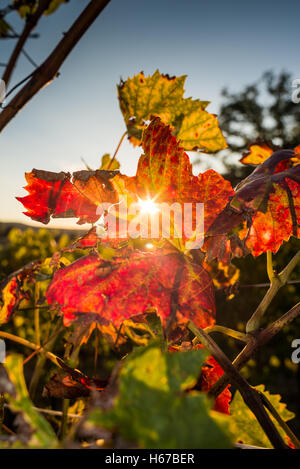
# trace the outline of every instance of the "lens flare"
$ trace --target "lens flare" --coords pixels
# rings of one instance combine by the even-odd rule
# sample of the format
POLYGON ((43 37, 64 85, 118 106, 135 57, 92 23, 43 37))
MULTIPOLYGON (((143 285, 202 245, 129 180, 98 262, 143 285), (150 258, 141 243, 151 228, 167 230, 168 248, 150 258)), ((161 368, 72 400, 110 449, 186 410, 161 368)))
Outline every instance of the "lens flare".
POLYGON ((157 204, 151 199, 143 200, 139 198, 139 204, 141 211, 141 213, 146 213, 150 215, 157 213, 159 210, 157 204))

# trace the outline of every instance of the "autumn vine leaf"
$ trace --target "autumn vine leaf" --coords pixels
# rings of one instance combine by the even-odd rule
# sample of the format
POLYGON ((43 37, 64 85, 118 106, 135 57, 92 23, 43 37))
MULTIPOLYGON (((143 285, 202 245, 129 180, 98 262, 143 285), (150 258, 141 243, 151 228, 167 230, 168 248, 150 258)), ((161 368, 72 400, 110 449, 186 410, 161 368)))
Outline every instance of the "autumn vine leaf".
POLYGON ((300 165, 290 166, 282 171, 278 169, 284 163, 295 157, 295 152, 291 150, 283 150, 276 152, 263 163, 256 168, 251 175, 239 184, 236 189, 235 194, 227 206, 210 227, 208 235, 215 237, 209 249, 214 249, 219 241, 224 253, 228 244, 227 233, 239 226, 238 236, 255 257, 267 251, 277 252, 283 241, 288 241, 291 236, 299 237, 300 210, 300 165))
POLYGON ((72 217, 79 218, 78 222, 79 224, 96 222, 100 215, 96 213, 98 204, 108 202, 113 203, 117 201, 117 195, 111 185, 110 180, 115 174, 115 172, 102 170, 90 171, 84 170, 73 173, 72 181, 70 173, 62 172, 58 173, 34 169, 25 175, 28 184, 25 188, 29 193, 26 197, 16 197, 24 206, 27 210, 25 214, 34 220, 39 221, 45 224, 49 223, 50 217, 57 218, 68 218, 72 217))
POLYGON ((271 156, 274 152, 276 148, 272 144, 271 142, 257 141, 252 143, 248 146, 248 151, 244 153, 241 159, 240 158, 240 162, 246 165, 257 165, 262 163, 271 156))
POLYGON ((107 325, 111 322, 116 326, 120 325, 124 320, 146 312, 150 308, 155 308, 165 327, 171 327, 178 319, 178 314, 184 319, 192 319, 200 327, 206 327, 214 323, 215 308, 214 301, 214 289, 210 278, 206 271, 201 266, 193 264, 177 253, 164 254, 160 253, 147 253, 135 252, 126 259, 115 259, 111 262, 103 261, 99 255, 92 253, 57 271, 47 291, 46 297, 50 305, 58 306, 64 315, 64 319, 66 326, 76 319, 77 314, 86 313, 91 315, 91 319, 107 325))
MULTIPOLYGON (((240 160, 240 162, 246 165, 258 165, 264 163, 275 151, 280 149, 276 146, 275 146, 270 142, 266 142, 259 140, 250 144, 247 152, 245 152, 243 156, 240 160)), ((294 148, 295 156, 289 160, 289 166, 296 165, 300 163, 300 144, 294 148)), ((281 165, 281 169, 279 166, 279 169, 283 170, 287 168, 281 165)), ((278 166, 277 169, 278 172, 278 166)))
POLYGON ((38 270, 41 263, 40 261, 35 261, 25 266, 17 272, 9 276, 1 285, 2 291, 1 290, 0 311, 0 325, 4 323, 8 322, 13 315, 15 311, 19 308, 21 301, 28 298, 28 293, 25 292, 23 287, 26 281, 31 281, 33 277, 34 272, 38 270))
POLYGON ((34 170, 26 176, 28 183, 27 190, 30 194, 19 199, 27 209, 26 215, 35 220, 48 223, 51 217, 79 217, 78 223, 93 223, 97 221, 102 213, 97 208, 103 203, 118 204, 126 197, 128 207, 140 199, 154 198, 156 202, 177 203, 204 203, 204 232, 208 229, 210 225, 226 205, 233 193, 230 183, 214 170, 209 170, 197 176, 193 176, 192 167, 188 156, 184 151, 180 143, 172 134, 170 127, 164 124, 159 117, 154 117, 144 132, 142 143, 144 152, 139 160, 136 176, 130 178, 115 171, 100 170, 94 171, 81 171, 74 173, 72 178, 69 173, 53 173, 44 171, 34 170))
MULTIPOLYGON (((13 0, 13 3, 15 3, 19 14, 22 19, 25 19, 31 15, 34 14, 38 6, 38 2, 34 0, 29 2, 26 0, 13 0)), ((68 0, 52 0, 44 14, 49 15, 53 13, 59 8, 61 4, 66 2, 68 0)))
POLYGON ((184 151, 179 141, 172 135, 170 127, 163 124, 159 118, 154 118, 148 126, 143 135, 143 146, 144 154, 140 157, 136 177, 136 181, 138 193, 142 197, 148 196, 153 197, 157 200, 171 203, 176 202, 183 203, 196 202, 204 204, 204 229, 207 230, 212 222, 225 207, 229 199, 233 192, 230 182, 225 180, 222 176, 213 170, 209 170, 196 176, 193 175, 192 168, 188 155, 184 151))
POLYGON ((18 281, 18 277, 14 277, 6 283, 2 290, 2 295, 0 311, 0 324, 6 323, 10 318, 18 307, 23 297, 23 295, 19 287, 18 281))
MULTIPOLYGON (((268 439, 250 410, 246 406, 239 392, 237 390, 230 407, 231 413, 236 425, 236 438, 243 443, 260 446, 260 447, 273 448, 268 439)), ((286 422, 294 418, 295 414, 287 409, 286 404, 281 401, 282 397, 278 394, 271 394, 266 390, 264 385, 261 385, 254 387, 266 396, 278 413, 282 419, 286 422)), ((278 427, 280 434, 285 438, 285 434, 282 428, 278 427)), ((272 416, 271 418, 276 422, 272 416)))
POLYGON ((163 122, 171 126, 175 135, 180 141, 185 150, 200 150, 206 152, 215 152, 228 147, 219 128, 216 116, 208 113, 205 109, 210 102, 183 98, 186 76, 174 77, 162 74, 157 70, 152 76, 146 76, 141 72, 133 77, 121 82, 118 86, 118 94, 121 110, 125 120, 130 141, 135 145, 140 145, 142 141, 142 133, 148 120, 153 116, 159 116, 163 122))
MULTIPOLYGON (((201 390, 208 392, 224 373, 223 369, 221 367, 213 357, 209 356, 206 361, 202 369, 200 380, 201 390)), ((227 414, 231 413, 230 412, 230 408, 229 406, 232 396, 228 386, 216 399, 214 405, 214 409, 219 412, 227 414)))
MULTIPOLYGON (((98 206, 103 203, 117 204, 126 195, 130 205, 139 199, 152 198, 159 202, 175 203, 204 203, 204 235, 207 239, 205 248, 209 260, 217 255, 220 259, 228 261, 231 255, 245 255, 249 251, 256 256, 268 250, 276 252, 283 241, 287 241, 291 235, 299 236, 299 176, 300 164, 289 167, 286 163, 296 156, 293 151, 278 151, 256 168, 254 172, 233 191, 229 182, 213 170, 194 176, 189 158, 177 140, 172 134, 169 126, 163 124, 159 117, 154 117, 144 132, 142 143, 144 152, 140 158, 136 175, 130 178, 115 171, 81 171, 73 174, 73 178, 67 173, 52 173, 34 170, 27 177, 29 195, 19 199, 27 209, 27 214, 34 219, 48 223, 50 216, 57 217, 75 216, 79 218, 79 223, 88 222, 92 223, 99 219, 98 206), (236 232, 229 239, 228 235, 234 229, 236 232)), ((183 246, 177 243, 176 248, 184 250, 183 246)))

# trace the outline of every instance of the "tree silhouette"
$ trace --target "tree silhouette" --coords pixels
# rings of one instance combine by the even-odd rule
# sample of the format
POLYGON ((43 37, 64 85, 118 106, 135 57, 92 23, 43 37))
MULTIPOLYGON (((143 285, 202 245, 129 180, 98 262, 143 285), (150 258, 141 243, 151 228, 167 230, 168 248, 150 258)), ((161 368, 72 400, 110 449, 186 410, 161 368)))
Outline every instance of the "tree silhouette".
POLYGON ((223 89, 222 94, 225 100, 221 108, 219 116, 221 127, 227 135, 229 147, 235 151, 242 151, 246 149, 249 143, 258 138, 269 140, 274 144, 289 148, 299 144, 300 117, 300 107, 292 101, 291 96, 293 91, 291 74, 287 72, 282 72, 277 74, 272 71, 266 71, 258 81, 253 84, 247 86, 240 92, 232 93, 227 89, 223 89))

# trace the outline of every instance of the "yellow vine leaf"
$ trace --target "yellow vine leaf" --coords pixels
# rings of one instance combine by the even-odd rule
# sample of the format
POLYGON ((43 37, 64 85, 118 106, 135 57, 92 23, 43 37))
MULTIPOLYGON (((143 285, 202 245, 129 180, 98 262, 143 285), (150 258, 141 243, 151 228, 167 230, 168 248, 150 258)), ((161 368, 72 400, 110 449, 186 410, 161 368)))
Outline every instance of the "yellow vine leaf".
POLYGON ((152 76, 146 76, 142 72, 118 84, 118 94, 121 110, 125 120, 130 141, 134 145, 140 145, 142 140, 142 133, 148 120, 153 116, 159 116, 162 122, 171 126, 174 134, 180 140, 185 150, 200 150, 206 152, 215 152, 228 147, 219 127, 216 116, 209 113, 205 110, 209 102, 184 98, 184 86, 186 75, 175 77, 162 74, 157 70, 152 76))

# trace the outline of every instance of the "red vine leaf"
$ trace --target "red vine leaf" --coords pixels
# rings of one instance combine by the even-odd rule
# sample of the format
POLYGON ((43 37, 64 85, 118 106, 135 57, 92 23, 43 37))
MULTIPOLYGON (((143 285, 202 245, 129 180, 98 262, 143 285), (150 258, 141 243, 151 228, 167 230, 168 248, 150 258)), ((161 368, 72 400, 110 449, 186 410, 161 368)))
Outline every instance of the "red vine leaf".
POLYGON ((170 127, 162 123, 160 119, 156 116, 151 122, 143 134, 143 147, 144 153, 140 158, 136 178, 137 191, 140 197, 147 197, 154 198, 155 201, 172 203, 176 202, 181 204, 186 203, 204 203, 204 231, 206 231, 217 216, 225 207, 230 197, 234 194, 230 182, 225 180, 222 176, 213 170, 209 170, 197 176, 193 176, 192 167, 188 156, 184 151, 180 144, 172 134, 170 127))
POLYGON ((40 265, 40 261, 35 261, 30 263, 23 268, 13 274, 10 275, 6 281, 1 284, 2 290, 1 294, 0 309, 0 325, 9 321, 14 313, 18 308, 22 300, 28 297, 28 296, 23 289, 23 286, 26 279, 32 279, 32 275, 36 268, 40 265))
MULTIPOLYGON (((51 217, 79 217, 78 223, 95 223, 103 212, 96 210, 100 203, 118 204, 126 198, 128 208, 139 199, 152 198, 157 202, 176 203, 180 204, 189 203, 204 203, 204 230, 207 230, 212 222, 225 207, 233 191, 229 182, 213 170, 194 176, 189 158, 173 135, 169 126, 162 123, 159 117, 155 117, 144 132, 142 142, 144 153, 140 158, 136 175, 130 178, 115 171, 98 170, 94 171, 81 171, 74 173, 72 179, 69 173, 57 173, 35 170, 26 175, 28 195, 19 199, 27 209, 26 215, 35 220, 48 223, 51 217)), ((94 230, 88 238, 82 239, 82 247, 90 247, 94 245, 96 234, 94 230)))
POLYGON ((181 255, 173 252, 165 254, 135 252, 126 259, 115 259, 110 262, 102 260, 99 255, 93 253, 78 260, 68 266, 57 271, 47 291, 46 297, 50 304, 58 305, 63 313, 66 325, 75 320, 77 315, 82 313, 89 314, 92 319, 106 325, 111 322, 116 326, 120 325, 124 320, 143 313, 151 308, 155 308, 165 327, 171 326, 178 314, 185 319, 192 319, 198 326, 202 328, 214 323, 215 306, 214 301, 214 290, 210 277, 202 267, 191 263, 181 255))
POLYGON ((33 169, 31 173, 26 173, 26 179, 28 184, 25 188, 29 193, 26 197, 16 197, 24 206, 27 210, 25 214, 34 220, 39 221, 45 224, 49 223, 50 217, 57 218, 67 218, 72 217, 79 218, 78 224, 87 223, 94 223, 99 217, 101 213, 97 214, 97 207, 100 203, 109 202, 114 203, 117 199, 117 195, 110 182, 110 180, 116 173, 112 171, 79 171, 74 173, 72 183, 70 173, 61 172, 57 173, 33 169))
MULTIPOLYGON (((208 392, 216 383, 222 376, 224 372, 222 368, 211 355, 206 361, 204 366, 202 368, 200 383, 201 390, 208 392)), ((231 400, 231 393, 229 389, 230 385, 225 388, 225 389, 216 399, 214 405, 215 410, 226 414, 230 414, 229 404, 231 400)))
POLYGON ((229 232, 240 225, 242 228, 238 230, 238 234, 247 249, 255 256, 270 250, 276 253, 283 241, 288 241, 291 235, 299 237, 300 210, 300 164, 281 171, 277 170, 279 166, 294 157, 295 153, 291 150, 282 150, 275 153, 263 163, 256 168, 253 173, 238 185, 234 196, 225 209, 209 228, 208 236, 219 236, 219 242, 223 243, 229 232))

